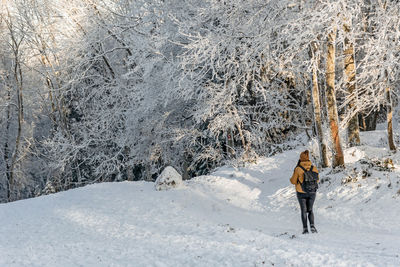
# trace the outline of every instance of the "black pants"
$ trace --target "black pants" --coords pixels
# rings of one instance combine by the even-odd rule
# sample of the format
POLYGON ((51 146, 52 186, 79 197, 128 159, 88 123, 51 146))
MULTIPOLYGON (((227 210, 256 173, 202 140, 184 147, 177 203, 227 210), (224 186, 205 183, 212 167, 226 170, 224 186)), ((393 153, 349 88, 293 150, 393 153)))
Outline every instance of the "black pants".
POLYGON ((316 193, 301 193, 297 192, 297 197, 300 205, 301 211, 301 218, 302 220, 303 228, 307 228, 307 213, 308 215, 308 219, 310 223, 310 225, 314 225, 314 216, 312 208, 316 197, 316 193))

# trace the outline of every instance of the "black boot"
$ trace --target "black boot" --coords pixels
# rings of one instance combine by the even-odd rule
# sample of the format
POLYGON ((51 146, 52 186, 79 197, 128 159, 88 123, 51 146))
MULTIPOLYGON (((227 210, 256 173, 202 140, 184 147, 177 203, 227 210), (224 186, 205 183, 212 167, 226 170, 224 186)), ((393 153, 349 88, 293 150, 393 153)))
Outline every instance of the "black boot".
POLYGON ((314 225, 310 225, 312 226, 310 228, 312 233, 318 233, 317 230, 314 225))
POLYGON ((302 234, 308 234, 309 232, 308 233, 308 228, 303 228, 303 230, 302 234))

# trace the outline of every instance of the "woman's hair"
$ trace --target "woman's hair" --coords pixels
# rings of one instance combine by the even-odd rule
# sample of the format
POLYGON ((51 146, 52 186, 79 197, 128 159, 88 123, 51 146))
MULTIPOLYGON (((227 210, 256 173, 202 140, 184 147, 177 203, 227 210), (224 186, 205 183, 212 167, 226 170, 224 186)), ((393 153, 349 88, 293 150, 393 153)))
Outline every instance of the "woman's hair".
POLYGON ((310 151, 306 150, 302 152, 301 151, 300 157, 300 161, 309 161, 309 152, 310 151))

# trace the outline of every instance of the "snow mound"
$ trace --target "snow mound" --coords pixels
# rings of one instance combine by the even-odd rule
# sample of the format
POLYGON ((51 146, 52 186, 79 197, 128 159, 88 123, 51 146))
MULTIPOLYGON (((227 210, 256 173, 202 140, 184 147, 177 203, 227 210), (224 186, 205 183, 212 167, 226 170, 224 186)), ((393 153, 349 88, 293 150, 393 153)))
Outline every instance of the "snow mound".
POLYGON ((182 177, 173 167, 169 166, 168 165, 158 177, 155 182, 155 189, 159 191, 162 190, 166 190, 177 187, 181 185, 182 185, 182 177))

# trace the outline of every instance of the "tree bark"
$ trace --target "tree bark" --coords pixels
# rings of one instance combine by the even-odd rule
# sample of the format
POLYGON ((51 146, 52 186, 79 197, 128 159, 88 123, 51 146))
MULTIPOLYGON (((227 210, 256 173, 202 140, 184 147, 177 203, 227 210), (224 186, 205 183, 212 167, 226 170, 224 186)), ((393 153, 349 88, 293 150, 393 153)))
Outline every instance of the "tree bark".
POLYGON ((391 92, 390 87, 387 87, 386 90, 387 109, 387 123, 388 141, 390 150, 396 152, 396 147, 394 143, 393 134, 393 128, 392 123, 393 111, 391 97, 391 92))
POLYGON ((189 163, 187 157, 187 153, 184 153, 184 156, 182 168, 182 179, 184 180, 188 180, 189 178, 189 163))
POLYGON ((227 148, 227 153, 229 158, 233 158, 235 155, 234 144, 233 137, 233 133, 232 129, 228 129, 226 138, 227 148))
POLYGON ((317 68, 319 61, 316 54, 318 48, 316 43, 312 43, 311 48, 313 64, 312 73, 312 98, 314 113, 315 126, 317 134, 319 147, 320 157, 320 163, 323 168, 328 167, 327 151, 327 147, 324 138, 322 124, 321 108, 319 95, 320 97, 319 89, 317 68))
POLYGON ((153 180, 152 175, 151 169, 152 171, 151 164, 151 150, 148 158, 148 162, 144 163, 145 165, 145 181, 151 181, 153 180))
POLYGON ((339 133, 338 115, 336 103, 335 88, 335 57, 336 29, 334 29, 328 36, 327 68, 326 73, 326 81, 327 87, 326 91, 327 101, 328 114, 330 127, 331 135, 333 146, 332 145, 333 157, 333 162, 332 167, 344 166, 344 157, 341 145, 339 133))
MULTIPOLYGON (((348 110, 353 113, 356 106, 356 99, 355 95, 356 91, 355 76, 356 78, 355 68, 354 49, 354 45, 347 36, 345 39, 345 44, 344 53, 345 57, 344 61, 345 65, 346 87, 350 100, 348 104, 348 110)), ((348 123, 347 134, 348 132, 348 143, 350 147, 360 145, 359 124, 358 117, 358 113, 355 113, 351 118, 348 123)), ((345 24, 344 29, 346 33, 350 33, 351 29, 350 26, 345 24)))
POLYGON ((359 116, 360 130, 363 131, 372 131, 376 130, 377 120, 378 116, 378 112, 376 111, 372 111, 371 113, 367 115, 363 113, 360 113, 359 116))
MULTIPOLYGON (((126 178, 128 181, 132 181, 134 180, 134 176, 133 169, 132 165, 130 163, 129 165, 129 160, 125 160, 126 168, 126 178), (128 163, 126 163, 127 161, 128 163)), ((126 146, 125 145, 124 152, 123 151, 125 159, 129 159, 130 151, 130 147, 126 146)))

